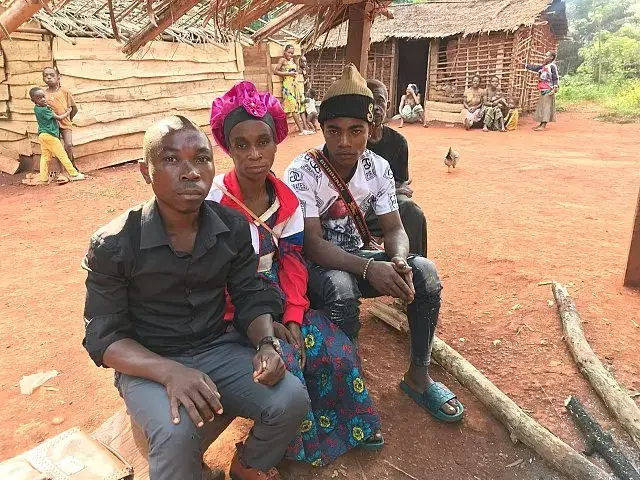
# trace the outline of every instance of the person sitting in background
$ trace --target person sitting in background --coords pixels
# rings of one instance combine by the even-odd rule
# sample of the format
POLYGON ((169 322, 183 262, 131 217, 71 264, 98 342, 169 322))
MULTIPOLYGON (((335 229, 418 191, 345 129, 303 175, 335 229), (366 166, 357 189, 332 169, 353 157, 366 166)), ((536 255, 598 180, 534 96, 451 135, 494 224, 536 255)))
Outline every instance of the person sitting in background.
POLYGON ((493 76, 486 91, 485 101, 484 106, 485 106, 484 123, 483 131, 487 132, 491 130, 506 132, 503 110, 507 107, 507 103, 500 89, 500 80, 498 76, 493 76))
POLYGON ((505 127, 507 131, 513 131, 517 130, 518 126, 519 116, 518 102, 516 100, 510 99, 507 103, 509 109, 504 121, 505 121, 505 127))
POLYGON ((317 124, 317 120, 318 116, 316 105, 316 92, 312 87, 307 92, 304 103, 306 115, 307 128, 315 133, 319 127, 317 124))
MULTIPOLYGON (((282 340, 283 356, 288 369, 306 385, 311 401, 312 408, 288 450, 286 458, 310 463, 315 466, 325 466, 354 447, 377 449, 385 444, 380 431, 380 420, 363 380, 356 350, 346 335, 321 312, 310 310, 306 293, 308 277, 306 263, 302 256, 304 220, 299 201, 291 188, 271 173, 278 144, 286 138, 288 130, 286 117, 277 100, 270 93, 259 93, 251 82, 241 82, 213 102, 211 117, 212 134, 219 146, 233 158, 234 167, 230 172, 216 177, 208 198, 239 211, 249 222, 255 251, 259 258, 258 270, 265 280, 279 292, 284 304, 283 314, 274 324, 277 336, 282 340), (255 110, 245 106, 255 104, 255 110)), ((227 321, 234 318, 233 304, 227 300, 227 321)))
POLYGON ((526 69, 538 73, 539 77, 539 81, 537 87, 540 93, 540 98, 534 116, 534 120, 540 123, 534 129, 534 131, 541 131, 545 130, 548 123, 556 121, 556 116, 555 95, 559 89, 559 78, 557 66, 555 64, 557 53, 549 51, 546 55, 543 65, 526 65, 526 69))
POLYGON ((470 87, 466 88, 464 94, 463 107, 464 107, 461 113, 463 126, 467 130, 480 125, 484 118, 485 90, 480 87, 481 81, 481 77, 475 74, 472 78, 472 83, 470 87))
POLYGON ((405 121, 408 123, 424 123, 424 110, 421 101, 421 97, 418 88, 416 84, 408 84, 405 95, 402 96, 399 107, 400 121, 399 129, 403 127, 405 121))
POLYGON ((45 92, 39 87, 35 87, 29 90, 30 99, 34 104, 34 112, 38 126, 38 138, 41 148, 40 165, 39 167, 40 171, 38 176, 33 175, 23 180, 23 184, 31 186, 36 185, 46 185, 49 181, 49 165, 53 156, 57 157, 69 175, 72 181, 84 180, 86 177, 74 167, 66 153, 63 145, 60 139, 60 130, 58 121, 68 118, 71 113, 71 108, 67 108, 63 114, 57 115, 48 104, 45 92))
MULTIPOLYGON (((408 166, 409 158, 407 141, 403 135, 384 124, 390 103, 388 99, 388 91, 384 83, 374 79, 368 79, 367 84, 373 95, 374 101, 373 124, 367 145, 367 149, 386 159, 391 168, 395 182, 398 207, 401 219, 409 240, 410 252, 424 256, 427 256, 427 220, 422 210, 412 198, 414 192, 410 185, 409 171, 408 166)), ((372 236, 381 239, 383 233, 379 222, 372 207, 366 213, 366 222, 372 236)))
POLYGON ((453 422, 461 420, 464 409, 453 393, 442 384, 433 381, 429 374, 431 350, 438 320, 442 288, 435 265, 424 257, 409 253, 409 242, 398 213, 393 172, 385 159, 366 149, 374 108, 373 94, 352 63, 345 67, 341 78, 330 86, 320 107, 319 118, 326 145, 299 155, 285 171, 285 180, 299 198, 305 221, 304 251, 308 261, 309 276, 308 291, 312 307, 323 309, 330 320, 338 325, 352 341, 357 341, 360 326, 360 299, 387 295, 407 301, 411 343, 411 359, 409 367, 400 383, 401 389, 420 406, 442 421, 453 422), (363 217, 371 205, 375 209, 384 235, 384 251, 378 249, 372 241, 363 217))
MULTIPOLYGON (((132 418, 145 434, 149 447, 150 480, 209 479, 213 474, 203 471, 203 453, 236 415, 255 420, 245 444, 239 444, 230 466, 230 477, 236 480, 281 479, 275 467, 281 460, 309 410, 309 396, 300 381, 285 369, 272 320, 282 315, 281 295, 257 274, 258 261, 254 251, 249 225, 242 214, 205 199, 211 187, 214 174, 212 147, 207 136, 189 120, 179 115, 160 120, 145 133, 140 172, 155 194, 149 201, 120 215, 93 235, 82 267, 87 271, 84 346, 96 365, 115 369, 115 383, 132 418), (227 292, 236 309, 231 330, 224 317, 227 292)), ((215 478, 224 478, 224 472, 217 471, 215 478)))

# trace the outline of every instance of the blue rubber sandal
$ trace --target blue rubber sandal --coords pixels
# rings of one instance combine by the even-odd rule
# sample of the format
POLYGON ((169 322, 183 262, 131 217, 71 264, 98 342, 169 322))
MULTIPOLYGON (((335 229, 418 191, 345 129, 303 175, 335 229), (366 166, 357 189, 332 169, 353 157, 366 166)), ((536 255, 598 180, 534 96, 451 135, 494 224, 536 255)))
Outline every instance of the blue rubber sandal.
POLYGON ((400 384, 401 390, 438 420, 448 423, 454 423, 459 421, 463 418, 464 409, 463 405, 458 400, 458 411, 453 415, 446 414, 440 409, 443 405, 453 399, 457 398, 455 394, 449 390, 446 386, 439 382, 436 382, 429 386, 424 392, 420 393, 416 391, 407 384, 403 378, 400 384))
POLYGON ((380 431, 380 436, 378 440, 374 440, 373 437, 359 444, 358 447, 363 450, 370 451, 376 451, 380 450, 384 447, 385 443, 384 438, 380 431))

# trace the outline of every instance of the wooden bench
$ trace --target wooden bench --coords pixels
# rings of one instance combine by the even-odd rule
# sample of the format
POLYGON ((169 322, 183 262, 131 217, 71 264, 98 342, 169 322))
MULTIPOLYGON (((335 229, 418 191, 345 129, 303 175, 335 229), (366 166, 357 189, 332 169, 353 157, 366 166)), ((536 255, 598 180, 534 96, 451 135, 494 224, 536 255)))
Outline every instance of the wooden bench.
POLYGON ((148 453, 148 443, 143 433, 132 421, 124 407, 123 407, 92 433, 92 436, 120 454, 134 469, 134 476, 135 480, 149 480, 149 467, 147 459, 148 453))

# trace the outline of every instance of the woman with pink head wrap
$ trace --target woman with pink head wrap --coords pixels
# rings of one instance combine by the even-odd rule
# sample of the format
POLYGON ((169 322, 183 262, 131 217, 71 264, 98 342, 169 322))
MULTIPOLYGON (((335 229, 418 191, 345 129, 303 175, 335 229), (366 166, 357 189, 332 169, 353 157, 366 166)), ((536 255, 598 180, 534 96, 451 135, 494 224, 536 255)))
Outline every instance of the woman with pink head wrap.
MULTIPOLYGON (((380 430, 380 419, 363 381, 355 348, 343 332, 318 311, 310 310, 306 293, 308 277, 305 261, 302 256, 304 221, 301 204, 294 192, 271 172, 278 144, 286 138, 288 131, 286 116, 280 104, 271 94, 259 92, 251 82, 241 82, 212 103, 211 126, 216 143, 232 157, 234 169, 216 177, 208 198, 243 213, 249 222, 254 248, 259 258, 258 271, 280 293, 284 303, 283 316, 274 322, 276 334, 282 342, 283 358, 288 369, 306 385, 311 399, 312 407, 296 438, 290 444, 286 458, 310 463, 317 466, 327 465, 352 448, 360 446, 370 449, 380 449, 384 443, 380 430)), ((227 300, 226 320, 231 321, 234 315, 233 305, 227 300)))

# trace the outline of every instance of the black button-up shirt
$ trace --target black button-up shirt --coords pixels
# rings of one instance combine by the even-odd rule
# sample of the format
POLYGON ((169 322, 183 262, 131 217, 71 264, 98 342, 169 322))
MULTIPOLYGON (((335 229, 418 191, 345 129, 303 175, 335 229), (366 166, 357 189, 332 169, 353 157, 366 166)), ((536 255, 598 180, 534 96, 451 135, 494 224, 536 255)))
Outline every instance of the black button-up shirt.
POLYGON ((257 273, 257 262, 247 221, 241 214, 214 202, 205 201, 201 208, 199 231, 191 254, 173 251, 154 198, 145 204, 132 209, 115 219, 93 235, 83 267, 88 273, 86 284, 87 291, 84 314, 86 329, 83 344, 96 364, 100 366, 106 348, 119 339, 131 338, 159 355, 187 355, 200 349, 225 332, 225 288, 235 307, 235 328, 244 333, 252 321, 261 314, 270 314, 276 318, 282 314, 282 301, 276 290, 266 284, 257 273))

